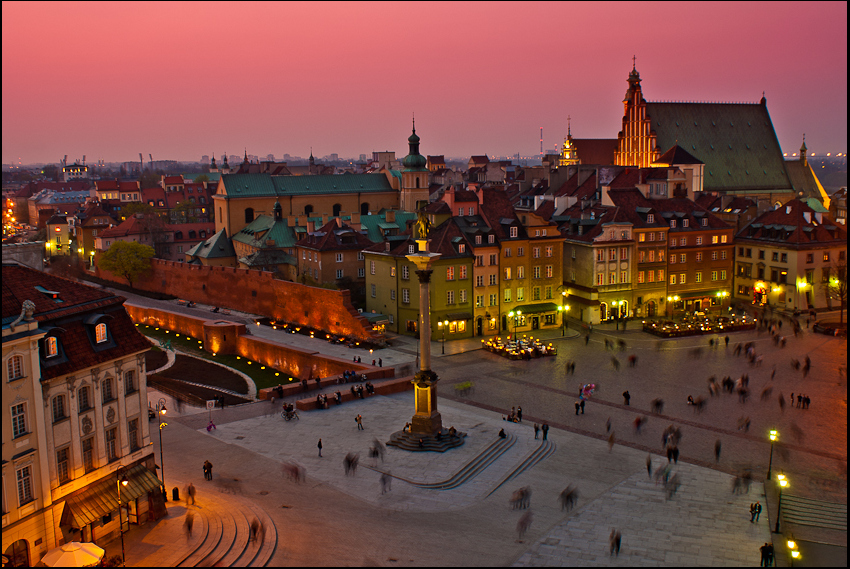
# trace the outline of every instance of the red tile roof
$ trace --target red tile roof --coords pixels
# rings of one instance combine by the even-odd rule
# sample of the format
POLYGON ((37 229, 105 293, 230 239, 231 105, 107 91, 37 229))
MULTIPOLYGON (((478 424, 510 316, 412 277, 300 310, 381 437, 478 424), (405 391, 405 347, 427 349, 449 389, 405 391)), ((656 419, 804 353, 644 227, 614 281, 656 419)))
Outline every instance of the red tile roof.
POLYGON ((826 243, 840 243, 846 247, 847 233, 846 228, 833 222, 827 215, 819 214, 800 199, 795 199, 774 210, 763 213, 737 233, 736 239, 743 239, 786 244, 799 247, 822 245, 826 243))

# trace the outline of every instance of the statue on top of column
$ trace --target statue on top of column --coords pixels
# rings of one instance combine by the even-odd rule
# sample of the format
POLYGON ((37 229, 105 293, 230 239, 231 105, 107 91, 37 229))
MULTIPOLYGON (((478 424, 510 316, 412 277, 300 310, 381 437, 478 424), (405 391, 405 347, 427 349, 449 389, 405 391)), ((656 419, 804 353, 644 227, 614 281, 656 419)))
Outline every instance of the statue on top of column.
POLYGON ((418 239, 422 240, 426 239, 431 227, 431 223, 423 211, 420 211, 417 220, 414 225, 416 232, 418 235, 418 239))

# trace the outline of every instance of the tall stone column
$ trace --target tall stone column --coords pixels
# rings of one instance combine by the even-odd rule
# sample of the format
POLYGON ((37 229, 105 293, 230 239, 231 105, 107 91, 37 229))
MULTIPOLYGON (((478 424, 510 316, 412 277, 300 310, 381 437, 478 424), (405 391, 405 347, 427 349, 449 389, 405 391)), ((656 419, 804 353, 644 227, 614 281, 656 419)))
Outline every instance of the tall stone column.
MULTIPOLYGON (((415 393, 415 413, 411 421, 411 433, 434 435, 442 431, 441 415, 437 409, 437 394, 436 385, 439 379, 437 375, 430 368, 431 329, 429 284, 432 270, 427 267, 416 271, 420 285, 420 350, 422 355, 420 369, 415 375, 413 380, 415 393)), ((424 266, 429 266, 432 259, 428 258, 424 266)))

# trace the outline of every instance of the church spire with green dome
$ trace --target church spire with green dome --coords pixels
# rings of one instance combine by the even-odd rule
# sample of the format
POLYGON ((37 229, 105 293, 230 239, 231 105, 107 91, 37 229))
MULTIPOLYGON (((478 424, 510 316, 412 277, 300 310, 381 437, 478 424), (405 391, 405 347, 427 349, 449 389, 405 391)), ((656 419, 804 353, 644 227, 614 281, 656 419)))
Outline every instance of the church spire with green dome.
POLYGON ((415 128, 415 119, 414 117, 413 122, 412 135, 408 138, 409 146, 409 154, 403 159, 402 163, 406 171, 418 171, 425 170, 427 161, 425 157, 420 154, 419 149, 420 138, 416 135, 415 128))

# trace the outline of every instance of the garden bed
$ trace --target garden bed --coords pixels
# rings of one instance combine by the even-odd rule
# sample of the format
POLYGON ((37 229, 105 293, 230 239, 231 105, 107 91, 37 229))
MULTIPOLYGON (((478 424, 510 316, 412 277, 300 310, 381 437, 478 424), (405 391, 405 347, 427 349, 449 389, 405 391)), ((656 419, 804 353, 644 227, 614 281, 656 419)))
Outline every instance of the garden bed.
POLYGON ((201 386, 192 385, 175 379, 162 376, 162 375, 155 374, 148 376, 148 385, 153 388, 161 391, 173 397, 178 397, 187 404, 197 406, 204 406, 206 401, 214 399, 222 396, 226 405, 234 405, 249 402, 247 398, 240 397, 201 386))
POLYGON ((174 365, 162 372, 160 376, 181 380, 187 382, 203 384, 242 394, 248 394, 248 387, 245 380, 240 376, 225 368, 203 360, 185 355, 177 354, 174 365))
POLYGON ((150 371, 159 369, 168 363, 168 354, 156 347, 152 347, 150 351, 146 352, 145 357, 146 370, 150 371))

